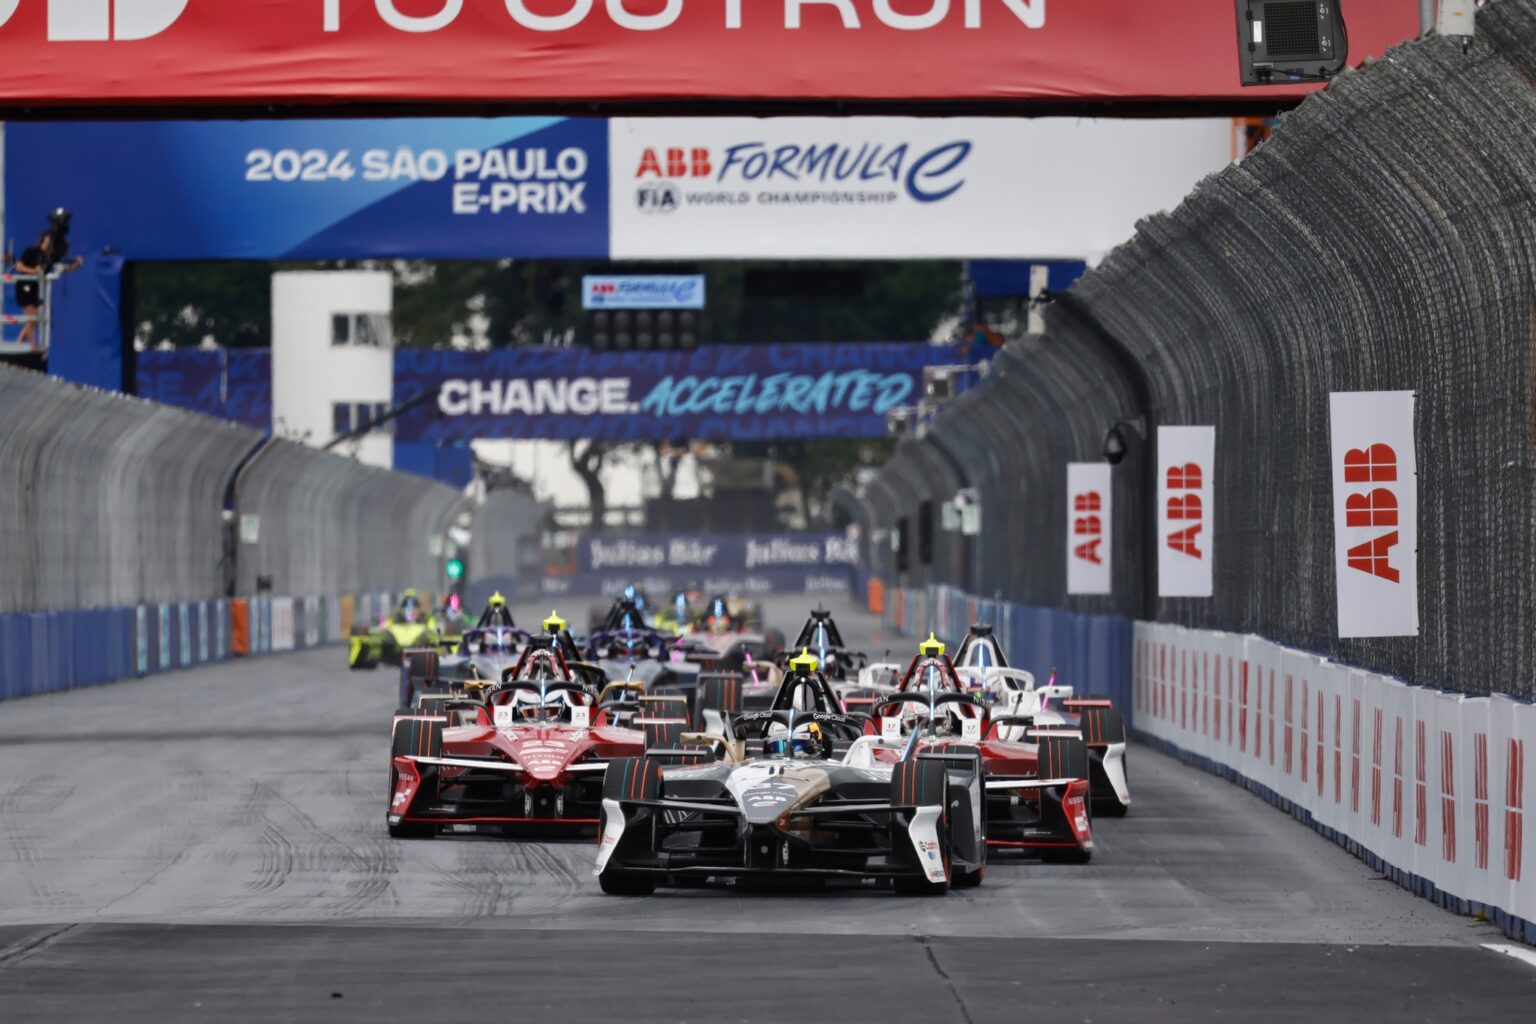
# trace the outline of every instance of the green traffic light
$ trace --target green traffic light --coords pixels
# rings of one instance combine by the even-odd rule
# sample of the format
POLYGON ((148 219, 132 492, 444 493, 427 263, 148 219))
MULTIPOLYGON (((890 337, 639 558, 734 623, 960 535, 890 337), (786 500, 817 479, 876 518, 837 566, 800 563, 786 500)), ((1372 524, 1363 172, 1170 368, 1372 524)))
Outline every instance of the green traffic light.
POLYGON ((446 565, 446 572, 449 579, 456 581, 462 578, 464 574, 464 564, 461 559, 455 558, 449 560, 446 565))

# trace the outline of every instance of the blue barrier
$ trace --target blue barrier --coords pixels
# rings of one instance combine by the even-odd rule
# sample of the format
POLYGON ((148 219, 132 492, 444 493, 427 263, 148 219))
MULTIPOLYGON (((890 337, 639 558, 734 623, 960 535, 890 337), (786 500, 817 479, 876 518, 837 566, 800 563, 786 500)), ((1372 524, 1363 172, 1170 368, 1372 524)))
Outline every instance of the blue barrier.
POLYGON ((72 671, 66 677, 69 687, 97 686, 107 682, 107 650, 110 615, 109 610, 101 609, 73 613, 61 613, 56 617, 61 620, 66 642, 73 652, 74 663, 72 671))
POLYGON ((135 670, 137 675, 142 676, 148 674, 149 658, 149 645, 148 616, 147 609, 142 606, 134 608, 135 620, 135 670))
POLYGON ((167 671, 172 665, 172 627, 171 604, 160 604, 156 609, 157 637, 158 637, 156 665, 159 671, 167 671))
POLYGON ((206 663, 209 659, 209 602, 198 602, 197 631, 198 641, 197 658, 198 663, 206 663))
POLYGON ((107 679, 111 681, 125 679, 134 675, 136 653, 135 648, 135 625, 136 609, 118 608, 110 610, 107 679))
MULTIPOLYGON (((12 613, 0 615, 0 701, 108 683, 230 657, 229 601, 222 599, 211 601, 57 612, 12 613)), ((323 597, 295 602, 295 647, 304 647, 311 632, 321 645, 334 640, 328 627, 328 612, 336 598, 323 597)), ((271 652, 271 598, 251 601, 253 620, 252 654, 271 652)))
POLYGON ((31 692, 32 638, 30 615, 10 614, 0 618, 0 665, 3 669, 3 694, 8 698, 27 695, 31 692))
POLYGON ((191 655, 193 640, 191 634, 190 615, 189 606, 183 603, 178 606, 178 647, 180 659, 178 663, 180 667, 189 667, 193 664, 191 655))

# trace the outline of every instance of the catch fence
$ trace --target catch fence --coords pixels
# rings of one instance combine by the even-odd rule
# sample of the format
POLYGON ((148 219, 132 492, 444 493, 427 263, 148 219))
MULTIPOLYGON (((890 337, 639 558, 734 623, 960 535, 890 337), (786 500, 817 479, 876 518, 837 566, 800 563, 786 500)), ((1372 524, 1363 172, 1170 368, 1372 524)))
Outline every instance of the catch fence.
POLYGON ((1536 1, 1498 0, 1479 11, 1475 39, 1425 38, 1341 77, 1282 119, 1272 138, 1248 157, 1203 181, 1176 211, 1145 219, 1136 235, 1047 309, 1045 334, 1010 342, 984 383, 940 413, 921 438, 908 439, 862 497, 875 534, 870 553, 873 574, 898 586, 952 585, 991 600, 1260 636, 1403 679, 1472 694, 1536 694, 1536 242, 1536 1), (1417 392, 1419 636, 1343 640, 1337 636, 1329 418, 1329 393, 1381 390, 1417 392), (1154 525, 1156 429, 1171 424, 1215 427, 1214 597, 1157 598, 1154 525), (1066 585, 1066 465, 1100 461, 1106 432, 1118 424, 1128 449, 1113 473, 1112 594, 1070 597, 1066 585), (982 528, 974 537, 941 528, 939 510, 962 487, 976 491, 982 528))

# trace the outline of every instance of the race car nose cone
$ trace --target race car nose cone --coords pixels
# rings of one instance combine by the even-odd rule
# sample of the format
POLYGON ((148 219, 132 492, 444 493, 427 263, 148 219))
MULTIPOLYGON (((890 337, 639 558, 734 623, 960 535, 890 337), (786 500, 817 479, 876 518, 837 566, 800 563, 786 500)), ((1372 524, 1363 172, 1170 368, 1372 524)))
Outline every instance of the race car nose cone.
POLYGON ((552 781, 560 775, 561 765, 555 762, 535 762, 527 766, 527 773, 532 779, 540 781, 552 781))
POLYGON ((782 814, 795 806, 799 793, 793 785, 782 781, 774 781, 760 784, 743 795, 741 803, 746 821, 752 825, 764 825, 772 823, 782 814))

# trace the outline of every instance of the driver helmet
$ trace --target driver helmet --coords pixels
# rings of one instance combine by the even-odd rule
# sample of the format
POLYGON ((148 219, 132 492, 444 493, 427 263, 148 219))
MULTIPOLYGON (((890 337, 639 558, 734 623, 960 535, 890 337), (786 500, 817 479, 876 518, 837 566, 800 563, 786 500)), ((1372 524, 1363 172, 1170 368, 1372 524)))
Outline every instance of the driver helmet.
POLYGON ((567 694, 562 691, 543 695, 528 689, 519 689, 515 693, 512 701, 516 717, 527 722, 548 722, 561 717, 568 704, 567 694))
POLYGON ((497 628, 485 631, 481 643, 481 650, 488 654, 511 654, 515 649, 516 643, 511 633, 503 629, 497 628))
POLYGON ((766 755, 772 757, 799 757, 818 758, 826 756, 827 747, 824 734, 819 724, 812 722, 804 726, 797 726, 793 738, 787 732, 772 736, 765 740, 764 749, 766 755))
POLYGON ((403 592, 398 611, 400 620, 409 623, 414 623, 420 618, 421 614, 420 600, 417 592, 413 589, 408 589, 403 592))

